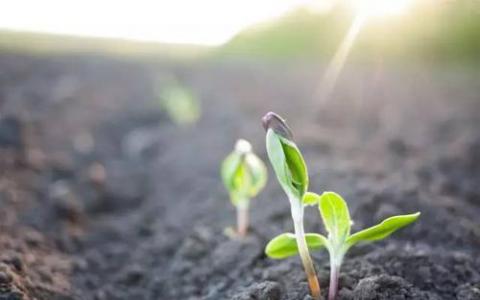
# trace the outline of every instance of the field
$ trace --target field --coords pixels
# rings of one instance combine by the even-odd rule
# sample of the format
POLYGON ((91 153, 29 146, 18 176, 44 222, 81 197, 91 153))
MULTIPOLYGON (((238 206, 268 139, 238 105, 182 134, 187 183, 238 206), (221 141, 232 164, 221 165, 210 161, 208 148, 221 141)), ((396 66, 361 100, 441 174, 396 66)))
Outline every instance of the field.
MULTIPOLYGON (((71 54, 37 57, 3 51, 0 58, 0 299, 19 300, 93 299, 98 300, 132 299, 263 299, 278 300, 309 299, 305 278, 298 257, 277 261, 267 258, 263 251, 268 240, 279 233, 292 230, 289 205, 271 170, 266 190, 252 201, 251 232, 246 240, 232 240, 223 234, 224 228, 235 224, 234 211, 219 177, 220 164, 239 136, 250 140, 261 158, 267 162, 261 118, 266 111, 276 111, 287 118, 308 164, 312 191, 334 190, 343 195, 351 206, 355 230, 374 224, 390 215, 421 211, 422 215, 417 223, 384 241, 355 248, 347 257, 341 273, 339 299, 480 299, 480 222, 478 216, 480 212, 480 87, 477 72, 457 67, 444 68, 355 64, 348 67, 329 101, 319 102, 316 91, 325 67, 322 63, 262 63, 200 60, 188 65, 164 61, 137 61, 71 54), (158 103, 158 91, 167 86, 172 78, 188 87, 200 102, 202 115, 196 124, 177 125, 158 103)), ((314 259, 325 295, 329 277, 328 259, 325 252, 315 252, 314 259)), ((308 232, 323 232, 317 209, 307 210, 306 221, 308 232)))

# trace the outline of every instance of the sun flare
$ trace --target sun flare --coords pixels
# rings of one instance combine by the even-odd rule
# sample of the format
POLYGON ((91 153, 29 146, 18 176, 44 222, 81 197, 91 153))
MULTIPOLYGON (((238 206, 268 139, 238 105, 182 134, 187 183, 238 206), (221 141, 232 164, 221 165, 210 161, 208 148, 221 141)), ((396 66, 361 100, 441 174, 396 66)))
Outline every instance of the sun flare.
POLYGON ((406 12, 410 6, 413 0, 350 0, 351 5, 356 12, 363 15, 373 17, 380 17, 396 15, 400 15, 406 12))

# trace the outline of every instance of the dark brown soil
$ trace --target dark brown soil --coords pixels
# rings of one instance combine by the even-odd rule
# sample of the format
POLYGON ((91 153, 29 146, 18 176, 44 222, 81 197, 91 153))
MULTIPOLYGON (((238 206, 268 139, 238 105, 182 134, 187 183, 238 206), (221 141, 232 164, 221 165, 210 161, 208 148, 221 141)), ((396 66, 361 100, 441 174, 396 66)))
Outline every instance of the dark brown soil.
MULTIPOLYGON (((321 104, 313 95, 322 73, 320 66, 292 65, 265 65, 249 63, 198 63, 191 65, 132 63, 97 57, 34 58, 2 53, 0 63, 0 300, 31 300, 82 299, 91 300, 194 299, 277 300, 310 299, 298 257, 276 262, 262 254, 266 242, 279 233, 292 230, 288 202, 272 175, 265 190, 252 204, 252 233, 243 241, 230 239, 223 235, 224 228, 234 223, 234 212, 219 178, 219 164, 239 136, 250 140, 261 157, 265 159, 264 134, 259 118, 271 109, 287 117, 308 163, 313 191, 333 190, 345 196, 351 207, 355 230, 371 225, 390 215, 422 211, 421 220, 387 240, 353 249, 346 259, 340 278, 340 299, 480 299, 480 84, 478 75, 460 69, 392 68, 351 65, 345 72, 331 101, 321 104), (203 115, 195 126, 176 126, 159 107, 154 93, 173 77, 191 88, 201 100, 203 115)), ((324 296, 327 291, 329 272, 326 252, 314 253, 324 296)), ((317 210, 311 208, 305 217, 308 231, 323 231, 317 210)))

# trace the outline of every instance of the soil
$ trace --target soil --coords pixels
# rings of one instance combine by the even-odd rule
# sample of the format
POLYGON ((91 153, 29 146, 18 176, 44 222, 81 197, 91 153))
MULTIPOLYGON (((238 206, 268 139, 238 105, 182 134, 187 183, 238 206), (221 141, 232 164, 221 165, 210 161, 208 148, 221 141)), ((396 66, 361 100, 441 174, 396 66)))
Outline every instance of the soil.
MULTIPOLYGON (((312 191, 333 190, 343 195, 349 203, 356 231, 391 215, 422 211, 418 222, 383 241, 354 248, 347 256, 341 272, 339 299, 480 299, 480 83, 476 74, 459 69, 350 65, 342 76, 332 100, 320 102, 314 95, 323 71, 321 65, 293 64, 273 65, 243 62, 200 62, 189 64, 131 62, 86 55, 39 58, 3 53, 0 58, 0 300, 8 300, 223 299, 247 300, 260 299, 278 300, 309 299, 306 281, 298 257, 278 261, 267 258, 262 251, 269 239, 280 233, 292 230, 288 201, 271 174, 267 188, 252 202, 250 235, 244 240, 231 239, 223 234, 225 228, 234 224, 235 214, 219 178, 219 164, 240 137, 250 140, 256 152, 265 160, 264 133, 260 123, 261 116, 270 109, 286 117, 309 166, 312 191), (198 96, 202 105, 202 118, 194 126, 180 126, 171 121, 158 104, 156 93, 174 77, 198 96)), ((324 296, 327 292, 329 271, 326 252, 313 253, 324 296)), ((317 212, 313 207, 306 212, 306 226, 310 232, 324 232, 317 212)))

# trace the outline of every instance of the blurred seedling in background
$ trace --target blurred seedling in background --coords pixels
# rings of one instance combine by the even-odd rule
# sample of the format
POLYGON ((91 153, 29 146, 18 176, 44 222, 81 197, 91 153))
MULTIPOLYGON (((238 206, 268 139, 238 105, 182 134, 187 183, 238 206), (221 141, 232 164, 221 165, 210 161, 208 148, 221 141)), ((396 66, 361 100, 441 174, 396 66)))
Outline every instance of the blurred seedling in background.
POLYGON ((321 296, 319 283, 309 251, 308 245, 312 245, 316 241, 315 236, 311 240, 312 234, 305 234, 303 221, 304 211, 304 207, 309 204, 303 200, 310 198, 305 198, 309 181, 307 167, 300 151, 293 141, 293 137, 291 131, 283 119, 275 113, 269 112, 262 119, 263 125, 266 131, 266 145, 268 156, 279 182, 289 199, 294 227, 294 234, 284 234, 272 240, 267 246, 266 253, 275 259, 275 251, 272 252, 271 246, 273 245, 273 251, 281 246, 283 242, 293 243, 294 252, 290 255, 299 254, 306 273, 312 297, 316 300, 320 299, 321 296))
POLYGON ((196 123, 199 119, 201 115, 201 106, 199 101, 190 89, 171 79, 171 81, 160 89, 159 88, 158 94, 161 108, 164 109, 174 123, 182 126, 196 123))
POLYGON ((267 179, 267 171, 263 161, 253 153, 251 144, 245 140, 241 139, 236 142, 234 151, 226 157, 221 166, 221 176, 224 184, 229 193, 231 202, 235 206, 237 214, 237 228, 236 235, 243 237, 247 234, 249 223, 249 218, 248 211, 251 198, 255 197, 265 186, 267 179))
MULTIPOLYGON (((351 226, 352 222, 347 204, 341 196, 333 192, 324 192, 321 196, 310 192, 305 194, 303 201, 306 205, 318 205, 328 237, 319 234, 311 233, 307 234, 307 241, 308 247, 312 250, 320 249, 324 247, 328 250, 330 258, 330 283, 328 299, 335 300, 338 288, 339 273, 345 255, 350 248, 360 242, 370 242, 384 239, 397 230, 410 224, 417 220, 420 215, 419 212, 413 214, 396 216, 388 218, 379 224, 350 235, 351 226)), ((299 248, 293 234, 289 233, 284 233, 271 240, 266 249, 266 253, 269 257, 277 259, 282 259, 299 253, 299 248)))

